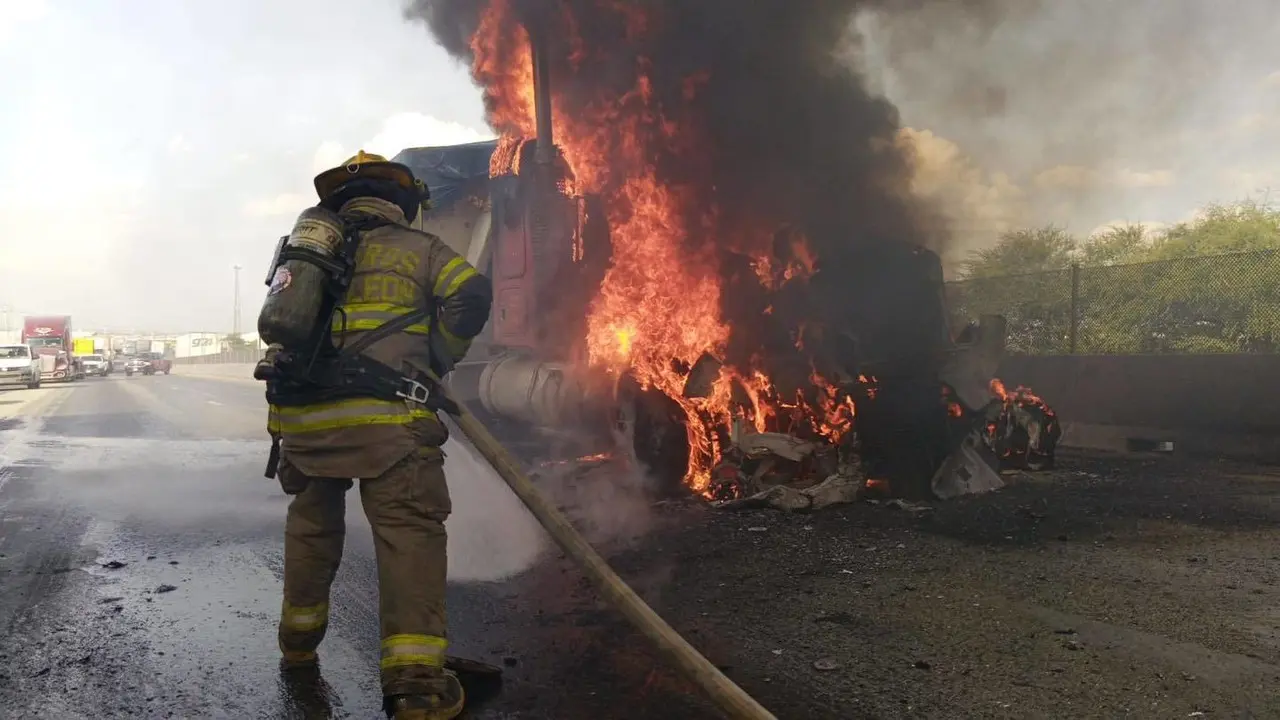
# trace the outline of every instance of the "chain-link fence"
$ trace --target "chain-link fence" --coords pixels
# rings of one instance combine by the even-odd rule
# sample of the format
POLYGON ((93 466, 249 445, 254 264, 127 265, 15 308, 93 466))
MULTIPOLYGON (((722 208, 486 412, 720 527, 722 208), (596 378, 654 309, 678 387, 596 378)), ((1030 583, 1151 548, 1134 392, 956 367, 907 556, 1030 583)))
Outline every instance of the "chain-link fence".
POLYGON ((977 278, 947 283, 947 297, 954 320, 960 325, 983 314, 1002 314, 1008 322, 1008 352, 1019 354, 1280 353, 1280 253, 1269 250, 1133 264, 1089 267, 1075 266, 1059 271, 1013 276, 977 278))

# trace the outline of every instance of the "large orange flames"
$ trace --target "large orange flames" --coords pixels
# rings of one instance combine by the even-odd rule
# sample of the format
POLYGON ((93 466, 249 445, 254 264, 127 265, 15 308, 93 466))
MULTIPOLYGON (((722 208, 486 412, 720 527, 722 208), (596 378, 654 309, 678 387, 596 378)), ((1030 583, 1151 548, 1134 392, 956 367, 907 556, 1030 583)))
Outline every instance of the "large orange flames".
MULTIPOLYGON (((596 98, 586 112, 567 113, 562 98, 553 93, 552 104, 556 141, 574 177, 574 192, 601 195, 606 211, 612 245, 611 264, 588 311, 586 346, 589 363, 618 377, 629 372, 642 387, 657 389, 680 404, 687 414, 691 453, 686 483, 699 492, 706 488, 719 453, 713 430, 728 428, 736 418, 760 431, 767 429, 771 419, 806 414, 819 434, 836 441, 851 427, 854 403, 814 371, 815 400, 781 397, 765 374, 757 370, 723 368, 706 397, 686 398, 683 392, 689 369, 707 352, 720 358, 731 332, 721 313, 722 290, 717 257, 690 249, 689 233, 714 234, 717 230, 715 208, 697 208, 688 189, 661 183, 646 149, 656 143, 694 155, 699 145, 698 128, 683 126, 663 114, 653 101, 648 59, 635 59, 637 83, 618 97, 596 98), (744 404, 735 385, 750 396, 744 404)), ((492 0, 472 41, 474 76, 484 89, 489 122, 503 137, 490 165, 492 174, 519 173, 520 146, 536 134, 533 74, 528 36, 514 27, 510 0, 492 0)), ((792 254, 799 259, 798 266, 774 269, 775 260, 760 256, 755 269, 767 286, 812 273, 814 259, 802 237, 792 239, 792 254)), ((640 8, 629 7, 625 13, 628 33, 644 33, 647 20, 640 8)), ((708 79, 705 75, 687 78, 683 90, 691 98, 708 79)), ((580 52, 570 59, 575 65, 585 61, 580 52)))

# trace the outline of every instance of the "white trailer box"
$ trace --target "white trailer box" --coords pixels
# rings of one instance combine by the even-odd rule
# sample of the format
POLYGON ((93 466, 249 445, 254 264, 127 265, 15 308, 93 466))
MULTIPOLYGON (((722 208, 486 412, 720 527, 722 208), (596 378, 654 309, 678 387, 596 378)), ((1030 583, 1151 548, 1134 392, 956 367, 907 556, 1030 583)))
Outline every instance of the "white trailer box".
POLYGON ((218 354, 221 350, 220 336, 215 333, 192 333, 177 337, 175 344, 175 357, 179 358, 196 357, 218 354))

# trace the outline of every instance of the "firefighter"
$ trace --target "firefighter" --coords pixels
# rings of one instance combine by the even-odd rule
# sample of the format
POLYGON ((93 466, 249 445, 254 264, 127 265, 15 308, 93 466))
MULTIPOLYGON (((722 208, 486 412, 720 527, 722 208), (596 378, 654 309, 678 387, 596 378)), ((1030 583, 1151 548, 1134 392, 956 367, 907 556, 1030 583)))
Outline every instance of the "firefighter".
MULTIPOLYGON (((314 178, 320 209, 335 213, 345 228, 360 228, 353 256, 354 269, 328 328, 337 347, 362 345, 367 367, 393 370, 407 389, 389 394, 347 383, 340 391, 311 380, 267 386, 274 466, 268 469, 292 498, 286 520, 283 604, 278 631, 285 670, 313 668, 329 619, 330 589, 343 552, 345 493, 358 481, 362 505, 372 528, 379 579, 381 642, 381 682, 387 716, 399 720, 454 719, 462 710, 464 699, 459 679, 445 669, 446 519, 452 510, 441 451, 448 432, 430 399, 432 382, 460 360, 489 317, 492 295, 491 283, 437 237, 408 227, 429 200, 425 187, 406 166, 363 152, 314 178), (389 321, 397 331, 377 330, 389 321)), ((272 293, 290 281, 277 274, 272 293)))

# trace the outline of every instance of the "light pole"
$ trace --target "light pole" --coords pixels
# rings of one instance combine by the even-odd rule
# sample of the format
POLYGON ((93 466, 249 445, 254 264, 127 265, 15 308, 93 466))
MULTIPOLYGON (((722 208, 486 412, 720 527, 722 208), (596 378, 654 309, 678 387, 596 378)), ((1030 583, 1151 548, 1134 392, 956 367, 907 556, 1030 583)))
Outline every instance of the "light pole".
POLYGON ((237 264, 233 266, 234 276, 234 291, 233 314, 233 336, 239 338, 241 334, 241 312, 240 289, 240 271, 243 267, 237 264))

